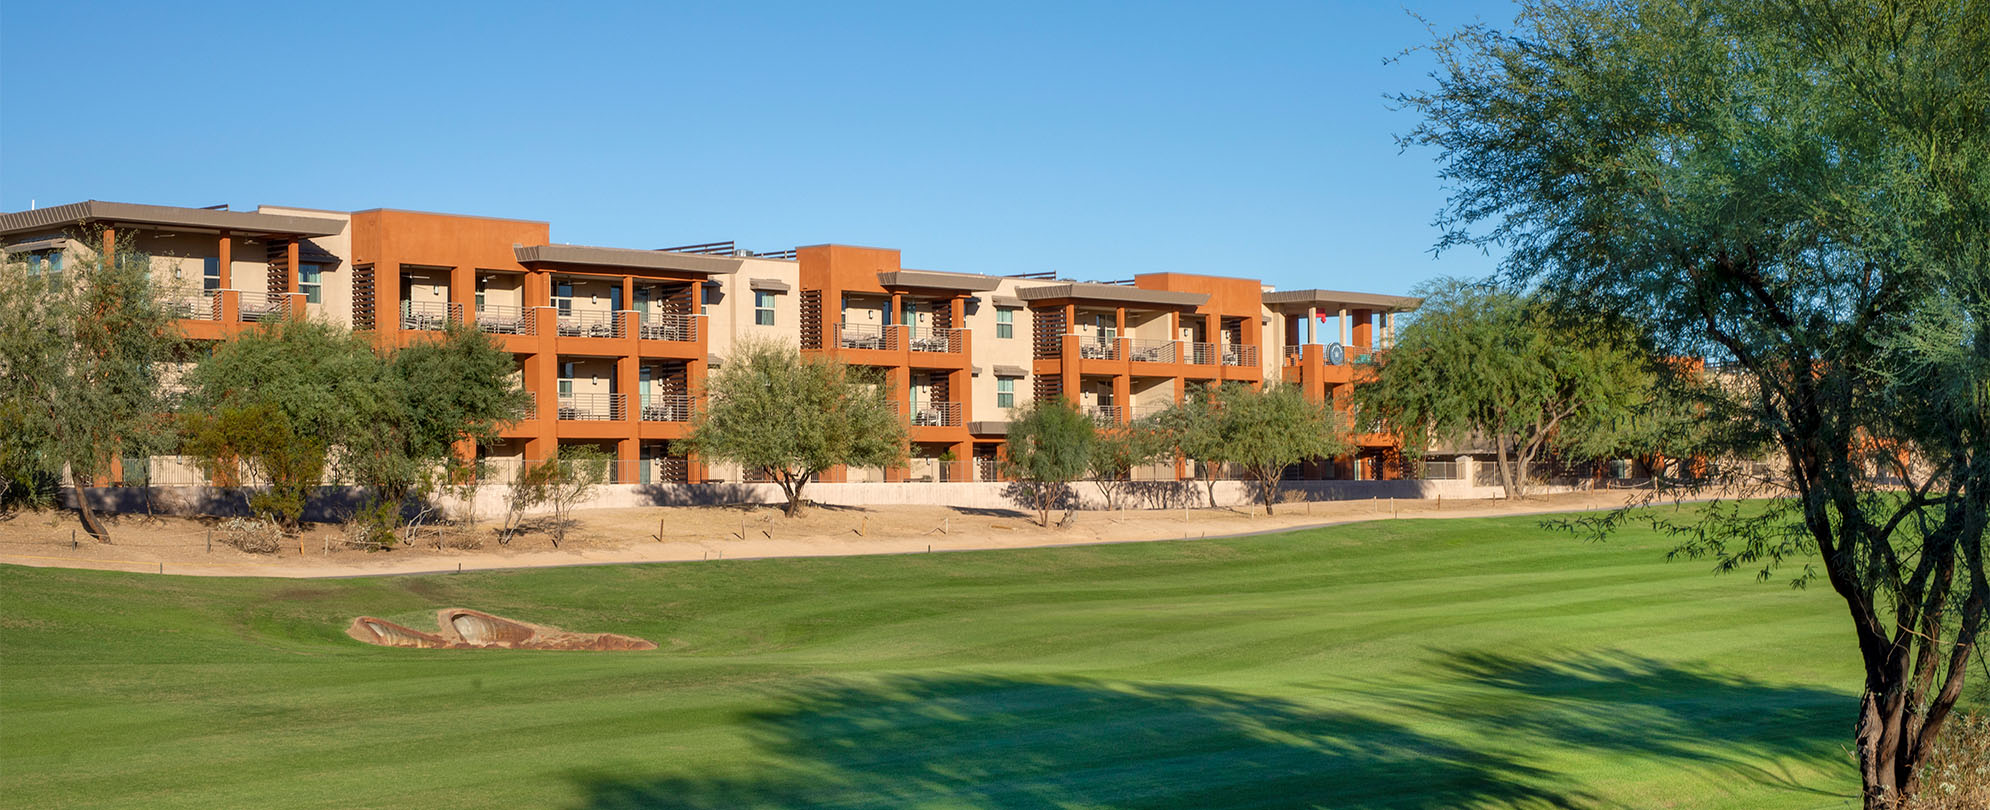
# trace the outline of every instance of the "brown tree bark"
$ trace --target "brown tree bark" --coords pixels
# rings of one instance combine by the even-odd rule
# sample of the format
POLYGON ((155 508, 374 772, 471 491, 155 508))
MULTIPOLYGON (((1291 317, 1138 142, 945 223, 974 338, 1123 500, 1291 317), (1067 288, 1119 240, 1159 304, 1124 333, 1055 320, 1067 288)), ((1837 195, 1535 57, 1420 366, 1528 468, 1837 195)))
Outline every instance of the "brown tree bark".
POLYGON ((101 543, 110 543, 111 539, 107 528, 96 513, 90 502, 88 485, 82 476, 75 472, 72 466, 71 475, 72 485, 75 491, 76 504, 80 520, 86 532, 101 543))

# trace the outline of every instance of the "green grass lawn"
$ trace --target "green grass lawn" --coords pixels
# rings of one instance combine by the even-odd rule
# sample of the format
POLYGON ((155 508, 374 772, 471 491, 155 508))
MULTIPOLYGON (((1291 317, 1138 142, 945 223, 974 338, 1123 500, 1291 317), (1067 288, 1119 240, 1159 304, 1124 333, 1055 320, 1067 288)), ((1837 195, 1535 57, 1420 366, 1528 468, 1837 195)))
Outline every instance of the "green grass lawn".
POLYGON ((1664 540, 1639 533, 1592 545, 1513 520, 1393 521, 1244 539, 888 557, 695 563, 325 581, 174 577, 0 566, 0 806, 196 808, 960 808, 1529 807, 1832 808, 1852 806, 1857 783, 1846 754, 1858 678, 1846 622, 1825 588, 1804 591, 1663 560, 1664 540), (639 653, 399 650, 362 646, 342 631, 360 613, 433 628, 433 610, 457 605, 576 630, 639 634, 662 648, 639 653))

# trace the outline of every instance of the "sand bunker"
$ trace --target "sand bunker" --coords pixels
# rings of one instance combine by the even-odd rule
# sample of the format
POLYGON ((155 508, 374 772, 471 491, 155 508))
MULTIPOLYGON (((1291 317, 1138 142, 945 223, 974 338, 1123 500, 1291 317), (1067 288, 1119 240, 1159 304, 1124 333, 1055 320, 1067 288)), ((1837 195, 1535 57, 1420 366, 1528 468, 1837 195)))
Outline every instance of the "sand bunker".
POLYGON ((509 619, 469 609, 449 608, 437 612, 438 633, 423 632, 382 619, 366 616, 357 617, 347 628, 348 635, 360 641, 381 646, 438 649, 478 649, 483 648, 557 650, 652 650, 658 645, 643 639, 611 633, 579 633, 509 619))

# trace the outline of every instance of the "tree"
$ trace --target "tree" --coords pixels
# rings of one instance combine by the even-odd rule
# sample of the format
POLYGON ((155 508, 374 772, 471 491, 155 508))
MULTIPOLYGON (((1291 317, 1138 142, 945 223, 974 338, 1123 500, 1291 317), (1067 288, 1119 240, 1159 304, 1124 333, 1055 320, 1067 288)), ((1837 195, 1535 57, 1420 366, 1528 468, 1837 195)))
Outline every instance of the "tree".
POLYGON ((609 480, 613 455, 599 448, 586 445, 569 445, 560 448, 550 457, 523 470, 512 486, 510 511, 501 540, 507 545, 516 529, 516 520, 525 510, 537 505, 547 505, 553 509, 553 543, 556 548, 565 540, 573 509, 592 495, 598 486, 609 480))
POLYGON ((1204 482, 1210 506, 1216 507, 1215 486, 1221 453, 1220 421, 1214 386, 1198 384, 1188 387, 1182 400, 1170 406, 1155 417, 1155 424, 1166 440, 1181 457, 1192 462, 1189 467, 1192 478, 1201 477, 1204 482))
POLYGON ((289 533, 297 532, 308 500, 317 487, 326 463, 329 447, 325 438, 299 435, 287 413, 265 401, 244 405, 227 405, 212 413, 191 413, 182 415, 180 429, 186 454, 193 456, 208 478, 248 486, 260 481, 261 489, 247 499, 252 512, 289 533))
POLYGON ((1087 472, 1091 464, 1096 439, 1094 422, 1065 397, 1041 397, 1012 413, 1007 434, 1004 468, 1007 475, 1022 484, 1038 514, 1038 525, 1049 526, 1049 511, 1058 500, 1070 500, 1069 484, 1087 472))
POLYGON ((1619 329, 1560 317, 1544 300, 1458 279, 1438 279, 1419 288, 1423 304, 1402 329, 1394 348, 1377 359, 1374 381, 1355 387, 1352 397, 1357 411, 1375 416, 1405 438, 1405 453, 1419 455, 1425 436, 1457 444, 1480 438, 1493 444, 1497 472, 1509 499, 1525 498, 1532 468, 1558 438, 1574 438, 1573 425, 1613 425, 1628 419, 1649 390, 1648 357, 1619 329))
POLYGON ((306 500, 318 490, 333 465, 351 462, 349 447, 395 425, 401 419, 380 358, 364 339, 335 324, 286 318, 266 322, 215 346, 213 352, 186 372, 183 426, 187 433, 183 451, 195 457, 210 476, 226 478, 240 461, 267 482, 261 501, 285 531, 295 532, 306 500))
MULTIPOLYGON (((224 342, 186 374, 186 405, 194 414, 279 413, 299 446, 324 448, 328 464, 263 464, 258 474, 285 476, 269 480, 273 492, 312 493, 332 473, 367 488, 369 501, 355 518, 371 524, 371 541, 389 546, 407 500, 473 474, 473 464, 452 452, 458 444, 493 440, 501 426, 515 417, 523 398, 512 378, 512 358, 483 333, 457 324, 438 336, 382 354, 368 339, 339 325, 293 318, 268 322, 224 342)), ((205 457, 207 464, 224 470, 238 449, 227 440, 190 444, 188 451, 205 457)))
POLYGON ((903 466, 908 458, 907 431, 884 382, 829 357, 802 356, 796 349, 771 342, 743 341, 708 383, 707 406, 693 415, 689 437, 676 444, 682 451, 738 463, 745 469, 763 471, 780 485, 787 499, 786 516, 799 516, 805 487, 824 471, 837 465, 886 467, 903 466))
MULTIPOLYGON (((83 529, 103 543, 111 536, 90 502, 88 490, 95 478, 109 471, 112 460, 160 435, 165 408, 158 364, 169 358, 179 340, 150 280, 148 257, 118 244, 111 250, 70 250, 48 260, 7 258, 0 272, 0 362, 0 458, 14 468, 9 476, 35 480, 58 479, 66 469, 83 529)), ((101 233, 84 237, 85 244, 105 244, 101 233)))
MULTIPOLYGON (((1638 517, 1683 536, 1678 555, 1716 558, 1722 571, 1750 567, 1766 579, 1786 562, 1805 561, 1793 583, 1826 582, 1846 608, 1865 678, 1853 737, 1867 808, 1898 808, 1920 789, 1921 768, 1962 691, 1990 601, 1982 546, 1990 510, 1990 117, 1990 6, 1942 0, 1729 2, 1527 4, 1511 33, 1473 26, 1437 42, 1436 87, 1401 98, 1424 117, 1405 142, 1435 147, 1454 194, 1441 217, 1445 246, 1503 244, 1506 275, 1646 327, 1666 356, 1712 358, 1747 380, 1740 424, 1771 438, 1789 467, 1786 489, 1762 505, 1708 507, 1690 519, 1637 509, 1574 525, 1599 533, 1638 517)), ((1713 493, 1734 492, 1731 476, 1706 483, 1713 493)))
POLYGON ((1173 444, 1168 434, 1160 427, 1155 419, 1148 418, 1096 430, 1089 465, 1089 471, 1109 510, 1122 508, 1132 491, 1133 481, 1131 475, 1134 469, 1171 455, 1173 444))
POLYGON ((452 322, 439 336, 397 348, 382 358, 383 406, 393 417, 346 441, 345 466, 354 480, 368 488, 374 507, 368 513, 383 521, 382 530, 390 532, 411 500, 427 505, 439 490, 468 488, 482 471, 481 466, 458 448, 494 442, 504 426, 516 420, 527 399, 515 380, 515 359, 489 335, 468 325, 452 322))
POLYGON ((1272 515, 1285 470, 1292 465, 1308 459, 1330 457, 1348 452, 1351 448, 1341 421, 1328 404, 1308 400, 1296 386, 1270 383, 1258 390, 1240 383, 1225 384, 1216 394, 1218 456, 1224 461, 1235 465, 1256 485, 1267 515, 1272 515))

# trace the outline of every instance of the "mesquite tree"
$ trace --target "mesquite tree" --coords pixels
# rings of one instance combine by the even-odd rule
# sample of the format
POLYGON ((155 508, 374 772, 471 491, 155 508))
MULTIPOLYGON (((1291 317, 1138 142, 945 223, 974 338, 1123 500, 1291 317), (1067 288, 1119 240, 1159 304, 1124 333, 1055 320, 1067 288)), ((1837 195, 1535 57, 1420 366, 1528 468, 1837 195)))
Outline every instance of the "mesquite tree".
POLYGON ((1070 483, 1082 476, 1090 469, 1097 431, 1092 418, 1080 412, 1075 404, 1064 396, 1038 398, 1011 414, 1003 463, 1006 474, 1020 483, 1027 492, 1030 505, 1037 511, 1039 525, 1048 527, 1051 508, 1061 499, 1075 509, 1075 498, 1070 491, 1070 483))
POLYGON ((1898 808, 1919 789, 1922 764, 1962 692, 1990 599, 1982 546, 1990 513, 1990 100, 1990 6, 1958 0, 1725 0, 1702 2, 1528 3, 1510 33, 1472 26, 1436 42, 1435 87, 1401 98, 1424 119, 1405 142, 1435 148, 1454 195, 1444 212, 1445 245, 1504 244, 1508 275, 1645 326, 1665 354, 1729 363, 1751 397, 1737 418, 1771 438, 1789 467, 1782 491, 1765 506, 1716 506, 1689 522, 1635 509, 1589 525, 1601 531, 1640 514, 1685 537, 1679 552, 1770 575, 1785 561, 1806 561, 1795 582, 1825 581, 1844 604, 1865 676, 1854 738, 1867 808, 1898 808))
MULTIPOLYGON (((1497 473, 1508 498, 1525 498, 1533 466, 1553 447, 1578 444, 1577 437, 1595 432, 1573 430, 1580 425, 1608 426, 1623 422, 1639 410, 1649 385, 1647 358, 1619 331, 1568 322, 1539 299, 1459 279, 1439 279, 1419 288, 1423 303, 1403 328, 1394 348, 1378 358, 1375 381, 1354 388, 1355 407, 1410 437, 1431 436, 1454 444, 1480 439, 1493 445, 1497 473)), ((1413 456, 1423 448, 1413 440, 1404 449, 1413 456)))
POLYGON ((1267 515, 1271 515, 1279 496, 1279 487, 1286 469, 1302 461, 1337 456, 1353 449, 1339 416, 1325 403, 1309 401, 1295 385, 1269 383, 1258 390, 1237 382, 1223 385, 1216 393, 1218 452, 1222 461, 1233 464, 1255 483, 1267 515))
POLYGON ((693 416, 689 438, 675 444, 687 452, 738 463, 747 470, 761 470, 780 485, 787 499, 785 514, 793 518, 801 513, 804 488, 824 471, 838 465, 882 467, 902 466, 908 458, 906 421, 894 408, 887 385, 835 359, 801 355, 796 349, 771 342, 743 341, 708 382, 707 405, 693 416))

